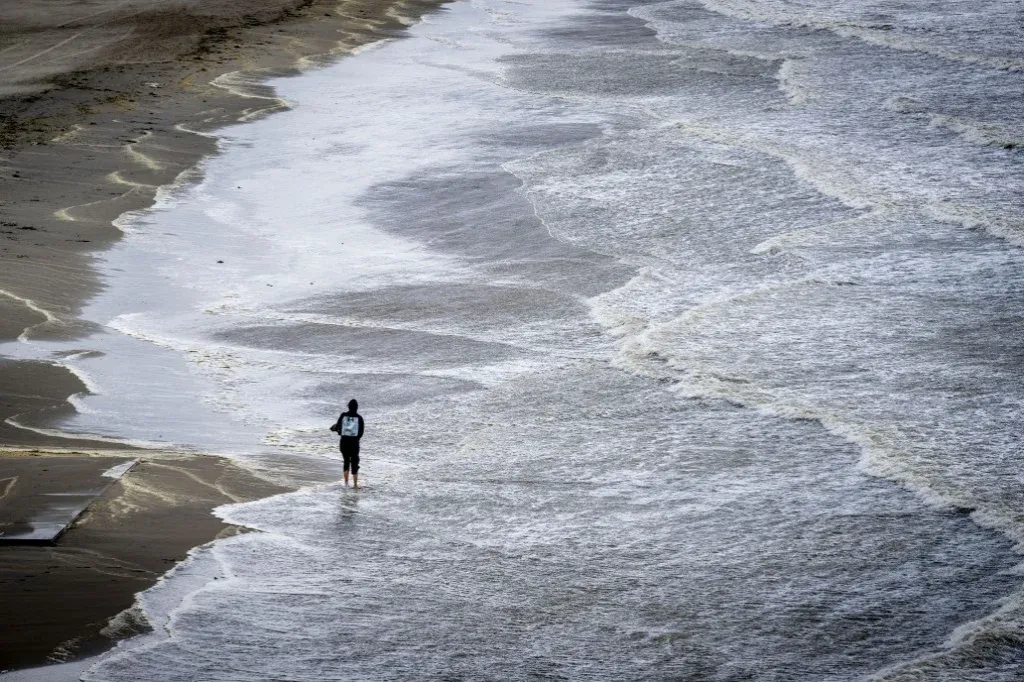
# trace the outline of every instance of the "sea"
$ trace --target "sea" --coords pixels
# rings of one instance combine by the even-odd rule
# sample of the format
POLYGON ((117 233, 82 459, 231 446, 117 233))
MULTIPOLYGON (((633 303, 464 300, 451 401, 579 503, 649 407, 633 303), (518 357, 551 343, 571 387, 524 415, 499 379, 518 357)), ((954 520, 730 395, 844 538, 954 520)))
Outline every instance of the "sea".
POLYGON ((265 82, 232 75, 219 83, 251 99, 246 121, 214 132, 220 152, 162 192, 154 208, 120 217, 124 240, 95 258, 106 288, 82 313, 102 331, 73 342, 25 341, 74 370, 90 387, 64 421, 25 427, 108 438, 151 448, 226 456, 295 492, 216 509, 217 516, 255 531, 204 545, 139 598, 135 611, 152 626, 89 665, 84 681, 579 680, 990 682, 1024 679, 1024 445, 1024 14, 1017 0, 460 0, 410 25, 405 38, 377 42, 328 66, 265 82), (359 491, 344 487, 333 423, 352 397, 366 422, 359 491))

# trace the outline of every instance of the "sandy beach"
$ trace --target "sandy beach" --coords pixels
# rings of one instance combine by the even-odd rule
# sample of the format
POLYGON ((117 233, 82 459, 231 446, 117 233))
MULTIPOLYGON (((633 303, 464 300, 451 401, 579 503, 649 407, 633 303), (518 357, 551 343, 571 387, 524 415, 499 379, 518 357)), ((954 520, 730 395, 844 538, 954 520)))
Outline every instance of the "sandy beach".
MULTIPOLYGON (((0 9, 0 271, 0 342, 50 338, 75 339, 91 331, 75 317, 82 304, 103 287, 91 266, 92 254, 117 241, 122 233, 113 223, 123 212, 148 207, 161 186, 173 182, 217 147, 204 133, 238 120, 255 119, 284 105, 259 86, 259 80, 328 61, 366 43, 399 35, 409 21, 443 3, 433 0, 217 0, 199 3, 179 0, 9 2, 0 9)), ((191 549, 233 529, 210 514, 212 507, 281 491, 221 458, 146 453, 138 467, 106 493, 54 547, 5 547, 0 588, 5 609, 1 670, 30 666, 96 651, 141 624, 109 629, 106 621, 131 605, 135 593, 147 587, 191 549)), ((55 363, 0 358, 0 447, 17 448, 0 457, 0 473, 9 458, 88 452, 99 457, 125 451, 121 443, 64 438, 18 426, 23 423, 44 424, 74 411, 67 397, 88 390, 79 378, 55 363)))

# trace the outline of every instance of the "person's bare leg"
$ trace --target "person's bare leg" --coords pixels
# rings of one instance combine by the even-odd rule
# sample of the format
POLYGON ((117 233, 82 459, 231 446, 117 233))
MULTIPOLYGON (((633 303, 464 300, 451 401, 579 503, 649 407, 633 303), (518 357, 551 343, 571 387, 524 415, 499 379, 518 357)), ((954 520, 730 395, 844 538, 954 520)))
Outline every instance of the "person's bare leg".
POLYGON ((353 480, 353 486, 354 488, 358 488, 358 474, 354 473, 352 474, 353 480))
POLYGON ((344 470, 344 485, 347 487, 349 483, 349 472, 348 470, 344 470))

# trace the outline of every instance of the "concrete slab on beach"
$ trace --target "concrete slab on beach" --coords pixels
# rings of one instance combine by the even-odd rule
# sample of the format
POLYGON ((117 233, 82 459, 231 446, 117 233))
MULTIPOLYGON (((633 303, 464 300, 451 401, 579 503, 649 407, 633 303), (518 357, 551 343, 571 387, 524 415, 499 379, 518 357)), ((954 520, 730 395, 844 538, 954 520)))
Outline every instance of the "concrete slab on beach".
POLYGON ((24 457, 0 458, 0 544, 53 544, 104 491, 137 463, 138 459, 121 457, 24 457))

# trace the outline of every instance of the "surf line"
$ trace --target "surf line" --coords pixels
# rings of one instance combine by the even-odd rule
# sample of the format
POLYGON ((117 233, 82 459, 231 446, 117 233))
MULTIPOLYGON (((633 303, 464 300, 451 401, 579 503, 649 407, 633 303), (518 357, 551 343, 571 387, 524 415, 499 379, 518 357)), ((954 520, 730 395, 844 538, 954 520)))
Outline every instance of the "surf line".
POLYGON ((49 428, 32 426, 18 421, 25 413, 21 413, 4 419, 3 423, 10 427, 62 440, 96 442, 121 446, 127 450, 137 450, 158 451, 177 454, 196 454, 192 450, 185 448, 176 448, 164 443, 139 439, 122 439, 89 433, 73 433, 49 428))

